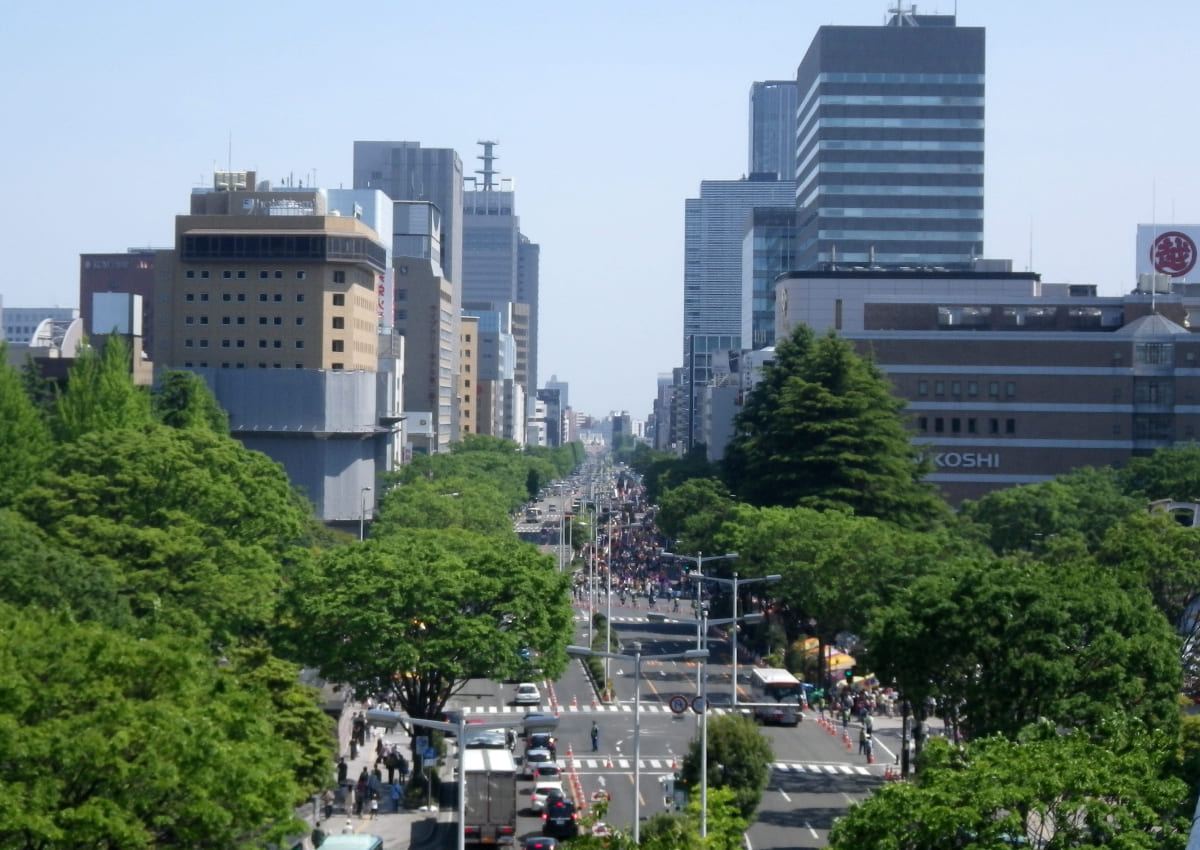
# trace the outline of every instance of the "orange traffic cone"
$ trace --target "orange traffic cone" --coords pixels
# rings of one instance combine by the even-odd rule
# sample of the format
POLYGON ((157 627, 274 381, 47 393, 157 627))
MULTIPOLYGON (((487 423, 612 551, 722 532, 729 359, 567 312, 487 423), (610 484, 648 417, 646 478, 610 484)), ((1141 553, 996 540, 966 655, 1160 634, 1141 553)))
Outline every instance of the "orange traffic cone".
POLYGON ((613 767, 611 756, 609 756, 606 760, 605 767, 609 769, 613 767))
POLYGON ((574 708, 578 708, 578 704, 576 695, 573 694, 572 699, 571 707, 574 708))
POLYGON ((594 695, 593 696, 591 702, 591 708, 596 710, 597 706, 597 701, 594 695))
POLYGON ((848 750, 852 750, 852 743, 850 737, 847 733, 843 733, 842 739, 844 744, 848 750))
POLYGON ((676 771, 679 769, 677 761, 673 756, 671 767, 671 771, 676 771))

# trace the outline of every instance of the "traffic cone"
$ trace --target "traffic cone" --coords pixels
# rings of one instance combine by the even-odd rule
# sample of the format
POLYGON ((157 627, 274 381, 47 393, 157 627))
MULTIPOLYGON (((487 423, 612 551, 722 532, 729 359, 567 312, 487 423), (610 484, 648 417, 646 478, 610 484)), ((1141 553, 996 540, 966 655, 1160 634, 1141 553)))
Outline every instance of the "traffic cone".
POLYGON ((595 697, 595 695, 593 695, 591 702, 591 708, 596 710, 597 706, 597 701, 595 697))
POLYGON ((605 765, 606 768, 611 769, 613 766, 612 762, 611 755, 607 757, 605 765))
POLYGON ((578 707, 577 698, 573 693, 571 707, 575 709, 579 708, 578 707))
POLYGON ((873 750, 868 750, 867 755, 867 764, 874 764, 873 750))
POLYGON ((677 761, 675 757, 673 756, 671 767, 671 771, 676 771, 679 769, 677 761))
POLYGON ((848 750, 852 750, 852 743, 850 737, 847 733, 843 733, 842 739, 844 744, 848 750))

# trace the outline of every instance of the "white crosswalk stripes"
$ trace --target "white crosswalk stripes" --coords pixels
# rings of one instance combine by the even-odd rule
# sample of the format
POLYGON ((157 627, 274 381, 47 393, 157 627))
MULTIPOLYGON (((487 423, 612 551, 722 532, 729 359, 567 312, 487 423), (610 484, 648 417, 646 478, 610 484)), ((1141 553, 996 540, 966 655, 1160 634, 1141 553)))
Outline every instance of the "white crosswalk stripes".
MULTIPOLYGON (((869 776, 874 775, 870 769, 864 765, 775 762, 770 765, 773 771, 783 774, 828 776, 833 775, 852 775, 869 776)), ((612 770, 631 770, 633 759, 623 758, 602 759, 574 757, 563 761, 563 767, 573 765, 577 770, 592 771, 603 773, 612 770)), ((645 758, 640 760, 641 769, 659 771, 670 770, 672 763, 679 763, 669 757, 645 758)))
POLYGON ((813 774, 829 775, 827 774, 872 775, 872 773, 867 767, 859 765, 833 764, 807 764, 776 762, 771 765, 773 770, 782 773, 813 774))
MULTIPOLYGON (((560 706, 556 709, 549 706, 538 707, 541 713, 574 713, 585 714, 616 712, 632 713, 634 709, 633 702, 622 702, 615 704, 599 704, 594 707, 587 705, 569 705, 560 706)), ((461 711, 467 716, 486 714, 505 714, 522 715, 527 713, 525 708, 506 705, 478 705, 465 707, 461 711)), ((641 712, 648 714, 666 714, 671 713, 669 706, 657 703, 642 703, 641 712)), ((709 716, 720 716, 730 713, 730 708, 711 708, 709 716)))

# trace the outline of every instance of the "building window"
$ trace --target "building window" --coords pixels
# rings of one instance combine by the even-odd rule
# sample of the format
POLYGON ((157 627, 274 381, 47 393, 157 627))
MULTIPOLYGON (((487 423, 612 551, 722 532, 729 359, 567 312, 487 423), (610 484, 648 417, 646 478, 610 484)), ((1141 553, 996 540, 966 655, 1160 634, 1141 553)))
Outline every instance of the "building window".
POLYGON ((245 347, 245 339, 237 339, 235 347, 240 349, 245 347))
POLYGON ((296 340, 293 346, 297 349, 304 349, 304 340, 296 340))
POLYGON ((259 369, 266 369, 268 365, 264 362, 260 362, 257 364, 259 369))
POLYGON ((344 284, 346 281, 345 270, 335 270, 333 273, 333 282, 335 283, 344 284))
POLYGON ((245 279, 247 275, 246 270, 238 270, 236 275, 238 279, 245 279))
POLYGON ((208 338, 203 338, 199 340, 199 348, 206 349, 208 346, 208 338))
POLYGON ((395 311, 395 317, 396 321, 407 321, 407 309, 400 309, 395 311))
POLYGON ((304 367, 302 363, 295 363, 295 364, 294 368, 299 369, 303 369, 304 367))
POLYGON ((304 325, 304 317, 300 316, 302 317, 296 317, 295 322, 296 326, 300 326, 304 325))
POLYGON ((1000 386, 998 381, 989 382, 989 397, 998 398, 1000 394, 1000 386))
POLYGON ((210 274, 209 270, 200 270, 200 279, 210 279, 210 274))
POLYGON ((1006 383, 1005 390, 1007 398, 1011 398, 1015 397, 1016 393, 1016 389, 1015 382, 1010 381, 1006 383))
POLYGON ((927 433, 928 429, 928 422, 927 417, 919 417, 917 421, 917 428, 919 432, 923 433, 927 433))
POLYGON ((928 382, 925 380, 919 380, 917 384, 917 394, 920 396, 924 396, 928 394, 928 382))
POLYGON ((338 371, 342 370, 344 367, 342 363, 331 363, 331 370, 338 371))
POLYGON ((961 396, 961 381, 955 381, 951 383, 951 395, 956 396, 961 396))
POLYGON ((186 293, 185 296, 185 302, 194 302, 196 296, 192 293, 186 293))
POLYGON ((221 339, 221 348, 231 348, 231 339, 221 339))
POLYGON ((282 302, 283 298, 282 293, 275 293, 272 299, 276 302, 282 302))
POLYGON ((221 316, 221 325, 230 325, 232 320, 230 316, 221 316))
POLYGON ((470 335, 469 333, 465 335, 465 341, 468 343, 472 342, 471 337, 471 333, 470 335))
POLYGON ((279 326, 283 324, 281 316, 277 316, 273 318, 273 325, 279 326))
POLYGON ((1159 365, 1171 365, 1173 358, 1173 346, 1168 343, 1140 343, 1135 346, 1134 357, 1136 364, 1159 365))
POLYGON ((344 352, 344 340, 333 340, 331 343, 331 351, 336 352, 344 352))
POLYGON ((207 361, 200 361, 197 365, 201 368, 207 368, 209 364, 208 363, 207 361))
POLYGON ((306 270, 297 270, 296 273, 296 280, 302 280, 306 278, 306 270))
POLYGON ((246 300, 246 294, 244 293, 238 293, 237 296, 237 301, 240 302, 245 302, 246 300))
POLYGON ((235 364, 235 368, 240 369, 246 368, 244 362, 239 362, 235 364))
POLYGON ((280 340, 274 340, 273 343, 273 348, 280 349, 282 346, 282 341, 280 340))
POLYGON ((296 293, 296 303, 300 303, 304 302, 305 298, 304 293, 296 293))
POLYGON ((968 396, 973 397, 978 396, 978 382, 974 381, 969 381, 967 384, 967 392, 968 396))
POLYGON ((184 339, 184 348, 190 348, 194 347, 194 341, 191 339, 184 339))
POLYGON ((205 314, 199 317, 199 325, 208 325, 209 323, 208 318, 205 314))
POLYGON ((1005 434, 1010 435, 1015 434, 1016 428, 1015 418, 1007 418, 1005 421, 1005 434))
POLYGON ((395 289, 394 299, 397 301, 407 301, 407 289, 395 289))
POLYGON ((268 300, 268 295, 265 293, 260 293, 259 296, 259 301, 262 302, 267 302, 268 300))
POLYGON ((344 294, 338 293, 332 295, 332 306, 345 306, 345 298, 344 294))
POLYGON ((999 434, 999 418, 989 418, 989 433, 993 435, 999 434))
POLYGON ((268 318, 265 316, 260 316, 258 320, 258 325, 268 325, 268 318))
POLYGON ((961 433, 961 421, 958 417, 951 419, 951 432, 955 434, 961 433))
POLYGON ((282 270, 274 270, 273 274, 274 278, 278 280, 283 278, 283 274, 282 270))
POLYGON ((200 293, 199 301, 204 302, 209 302, 209 293, 200 293))
POLYGON ((226 369, 230 368, 231 363, 227 362, 222 362, 221 367, 221 368, 226 369))
POLYGON ((260 270, 259 275, 259 279, 268 279, 269 275, 268 270, 260 270))
POLYGON ((265 349, 268 347, 267 340, 261 338, 258 342, 258 347, 261 349, 265 349))
POLYGON ((193 363, 192 361, 185 361, 184 364, 185 368, 192 368, 194 364, 193 363))
POLYGON ((185 325, 193 325, 195 322, 194 317, 188 314, 185 318, 185 325))
POLYGON ((188 269, 185 274, 186 279, 194 279, 196 275, 194 269, 188 269))
POLYGON ((232 279, 232 270, 224 270, 222 273, 222 279, 232 279))
POLYGON ((230 302, 232 299, 232 295, 229 293, 222 293, 222 302, 230 302))
POLYGON ((944 395, 945 389, 944 381, 934 381, 934 394, 938 396, 944 395))
POLYGON ((246 325, 246 316, 238 316, 236 319, 236 325, 246 325))
POLYGON ((332 329, 344 329, 344 317, 332 317, 332 329))
POLYGON ((934 429, 935 433, 944 433, 944 419, 941 417, 936 417, 934 421, 934 429))

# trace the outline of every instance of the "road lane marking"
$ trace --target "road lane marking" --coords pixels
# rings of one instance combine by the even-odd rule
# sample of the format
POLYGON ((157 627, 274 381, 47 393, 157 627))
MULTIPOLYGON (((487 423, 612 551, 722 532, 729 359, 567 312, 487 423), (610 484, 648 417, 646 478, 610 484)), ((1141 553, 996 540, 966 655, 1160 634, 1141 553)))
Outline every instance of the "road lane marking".
POLYGON ((805 826, 809 831, 811 836, 815 839, 819 838, 818 834, 814 828, 813 828, 809 822, 805 822, 805 826))

